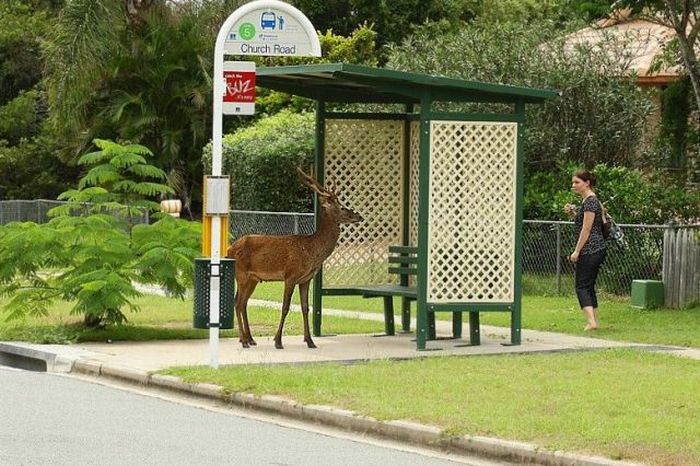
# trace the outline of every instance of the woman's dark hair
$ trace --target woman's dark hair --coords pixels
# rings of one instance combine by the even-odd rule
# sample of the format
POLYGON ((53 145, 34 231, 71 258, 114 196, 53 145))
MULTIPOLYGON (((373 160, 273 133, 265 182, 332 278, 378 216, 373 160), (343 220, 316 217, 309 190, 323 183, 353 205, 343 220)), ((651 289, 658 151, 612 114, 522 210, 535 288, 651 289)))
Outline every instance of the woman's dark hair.
POLYGON ((579 170, 577 170, 573 175, 573 176, 578 178, 585 182, 589 182, 591 187, 594 187, 596 182, 596 178, 594 174, 587 170, 583 169, 579 170))

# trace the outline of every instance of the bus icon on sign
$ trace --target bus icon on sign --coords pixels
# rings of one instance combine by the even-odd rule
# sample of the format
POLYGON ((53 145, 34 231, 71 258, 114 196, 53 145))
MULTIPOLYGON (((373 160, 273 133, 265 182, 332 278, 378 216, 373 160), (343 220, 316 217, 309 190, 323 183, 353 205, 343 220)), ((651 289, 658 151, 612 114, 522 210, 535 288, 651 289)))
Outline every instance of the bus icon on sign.
POLYGON ((274 30, 276 27, 276 16, 274 12, 263 12, 261 15, 261 27, 263 30, 270 29, 274 30))

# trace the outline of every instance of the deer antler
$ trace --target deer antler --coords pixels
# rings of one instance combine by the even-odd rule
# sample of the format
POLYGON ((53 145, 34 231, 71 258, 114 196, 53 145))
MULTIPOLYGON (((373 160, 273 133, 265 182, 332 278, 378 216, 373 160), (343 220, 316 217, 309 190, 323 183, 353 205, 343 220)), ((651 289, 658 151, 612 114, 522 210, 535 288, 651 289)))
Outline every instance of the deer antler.
POLYGON ((297 172, 302 182, 320 196, 325 197, 331 197, 332 194, 320 185, 316 179, 311 176, 306 174, 301 168, 297 167, 297 172))
POLYGON ((329 178, 327 181, 328 188, 327 190, 332 193, 337 195, 337 189, 336 183, 334 178, 330 177, 329 178))

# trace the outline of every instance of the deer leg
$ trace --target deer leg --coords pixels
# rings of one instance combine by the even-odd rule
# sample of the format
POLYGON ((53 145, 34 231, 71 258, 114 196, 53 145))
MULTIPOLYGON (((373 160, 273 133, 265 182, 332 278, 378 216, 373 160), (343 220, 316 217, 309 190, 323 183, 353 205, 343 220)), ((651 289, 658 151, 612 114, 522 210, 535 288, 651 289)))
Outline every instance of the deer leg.
POLYGON ((258 283, 257 281, 252 281, 250 287, 247 297, 246 301, 244 303, 242 315, 243 324, 245 329, 245 333, 247 340, 248 344, 252 346, 256 346, 257 344, 253 338, 250 330, 248 316, 247 307, 247 303, 249 299, 252 295, 258 283))
POLYGON ((251 340, 250 331, 247 324, 247 303, 257 283, 248 279, 238 279, 238 291, 236 294, 235 305, 236 315, 238 326, 239 340, 244 348, 249 348, 249 341, 251 340))
POLYGON ((310 280, 299 284, 299 289, 301 304, 303 318, 304 330, 304 340, 307 344, 308 348, 316 348, 316 346, 312 339, 309 329, 309 320, 308 316, 309 312, 309 302, 308 297, 310 285, 310 280))
POLYGON ((244 348, 247 347, 244 341, 243 335, 245 330, 242 323, 241 294, 241 284, 242 283, 238 282, 238 289, 235 295, 235 310, 236 318, 238 326, 239 342, 243 345, 244 348))
POLYGON ((285 285, 284 292, 282 309, 281 318, 277 333, 276 333, 274 341, 275 341, 275 347, 278 349, 283 349, 282 340, 282 335, 284 323, 290 307, 291 301, 292 296, 295 284, 293 282, 285 281, 285 285))

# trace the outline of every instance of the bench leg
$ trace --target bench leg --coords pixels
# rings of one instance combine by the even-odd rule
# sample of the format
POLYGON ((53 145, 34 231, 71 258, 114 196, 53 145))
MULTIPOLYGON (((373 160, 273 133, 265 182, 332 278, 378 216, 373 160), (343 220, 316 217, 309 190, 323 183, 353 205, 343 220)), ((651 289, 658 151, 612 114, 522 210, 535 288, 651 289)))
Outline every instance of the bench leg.
POLYGON ((384 296, 384 306, 385 328, 385 334, 391 336, 395 335, 394 317, 393 298, 392 296, 384 296))
POLYGON ((520 306, 517 304, 517 308, 512 311, 511 316, 511 345, 521 345, 521 329, 520 306))
POLYGON ((462 313, 460 312, 453 312, 453 319, 452 323, 453 337, 456 338, 461 338, 462 334, 462 313))
POLYGON ((416 329, 416 346, 418 351, 426 350, 426 346, 428 321, 427 310, 417 302, 416 309, 417 320, 416 329))
POLYGON ((428 340, 436 340, 436 332, 435 317, 435 313, 433 312, 428 312, 428 340))
POLYGON ((402 332, 410 332, 411 316, 411 303, 410 299, 405 297, 401 297, 402 321, 402 332))
POLYGON ((479 312, 469 312, 470 337, 470 345, 480 345, 480 331, 479 316, 479 312))

